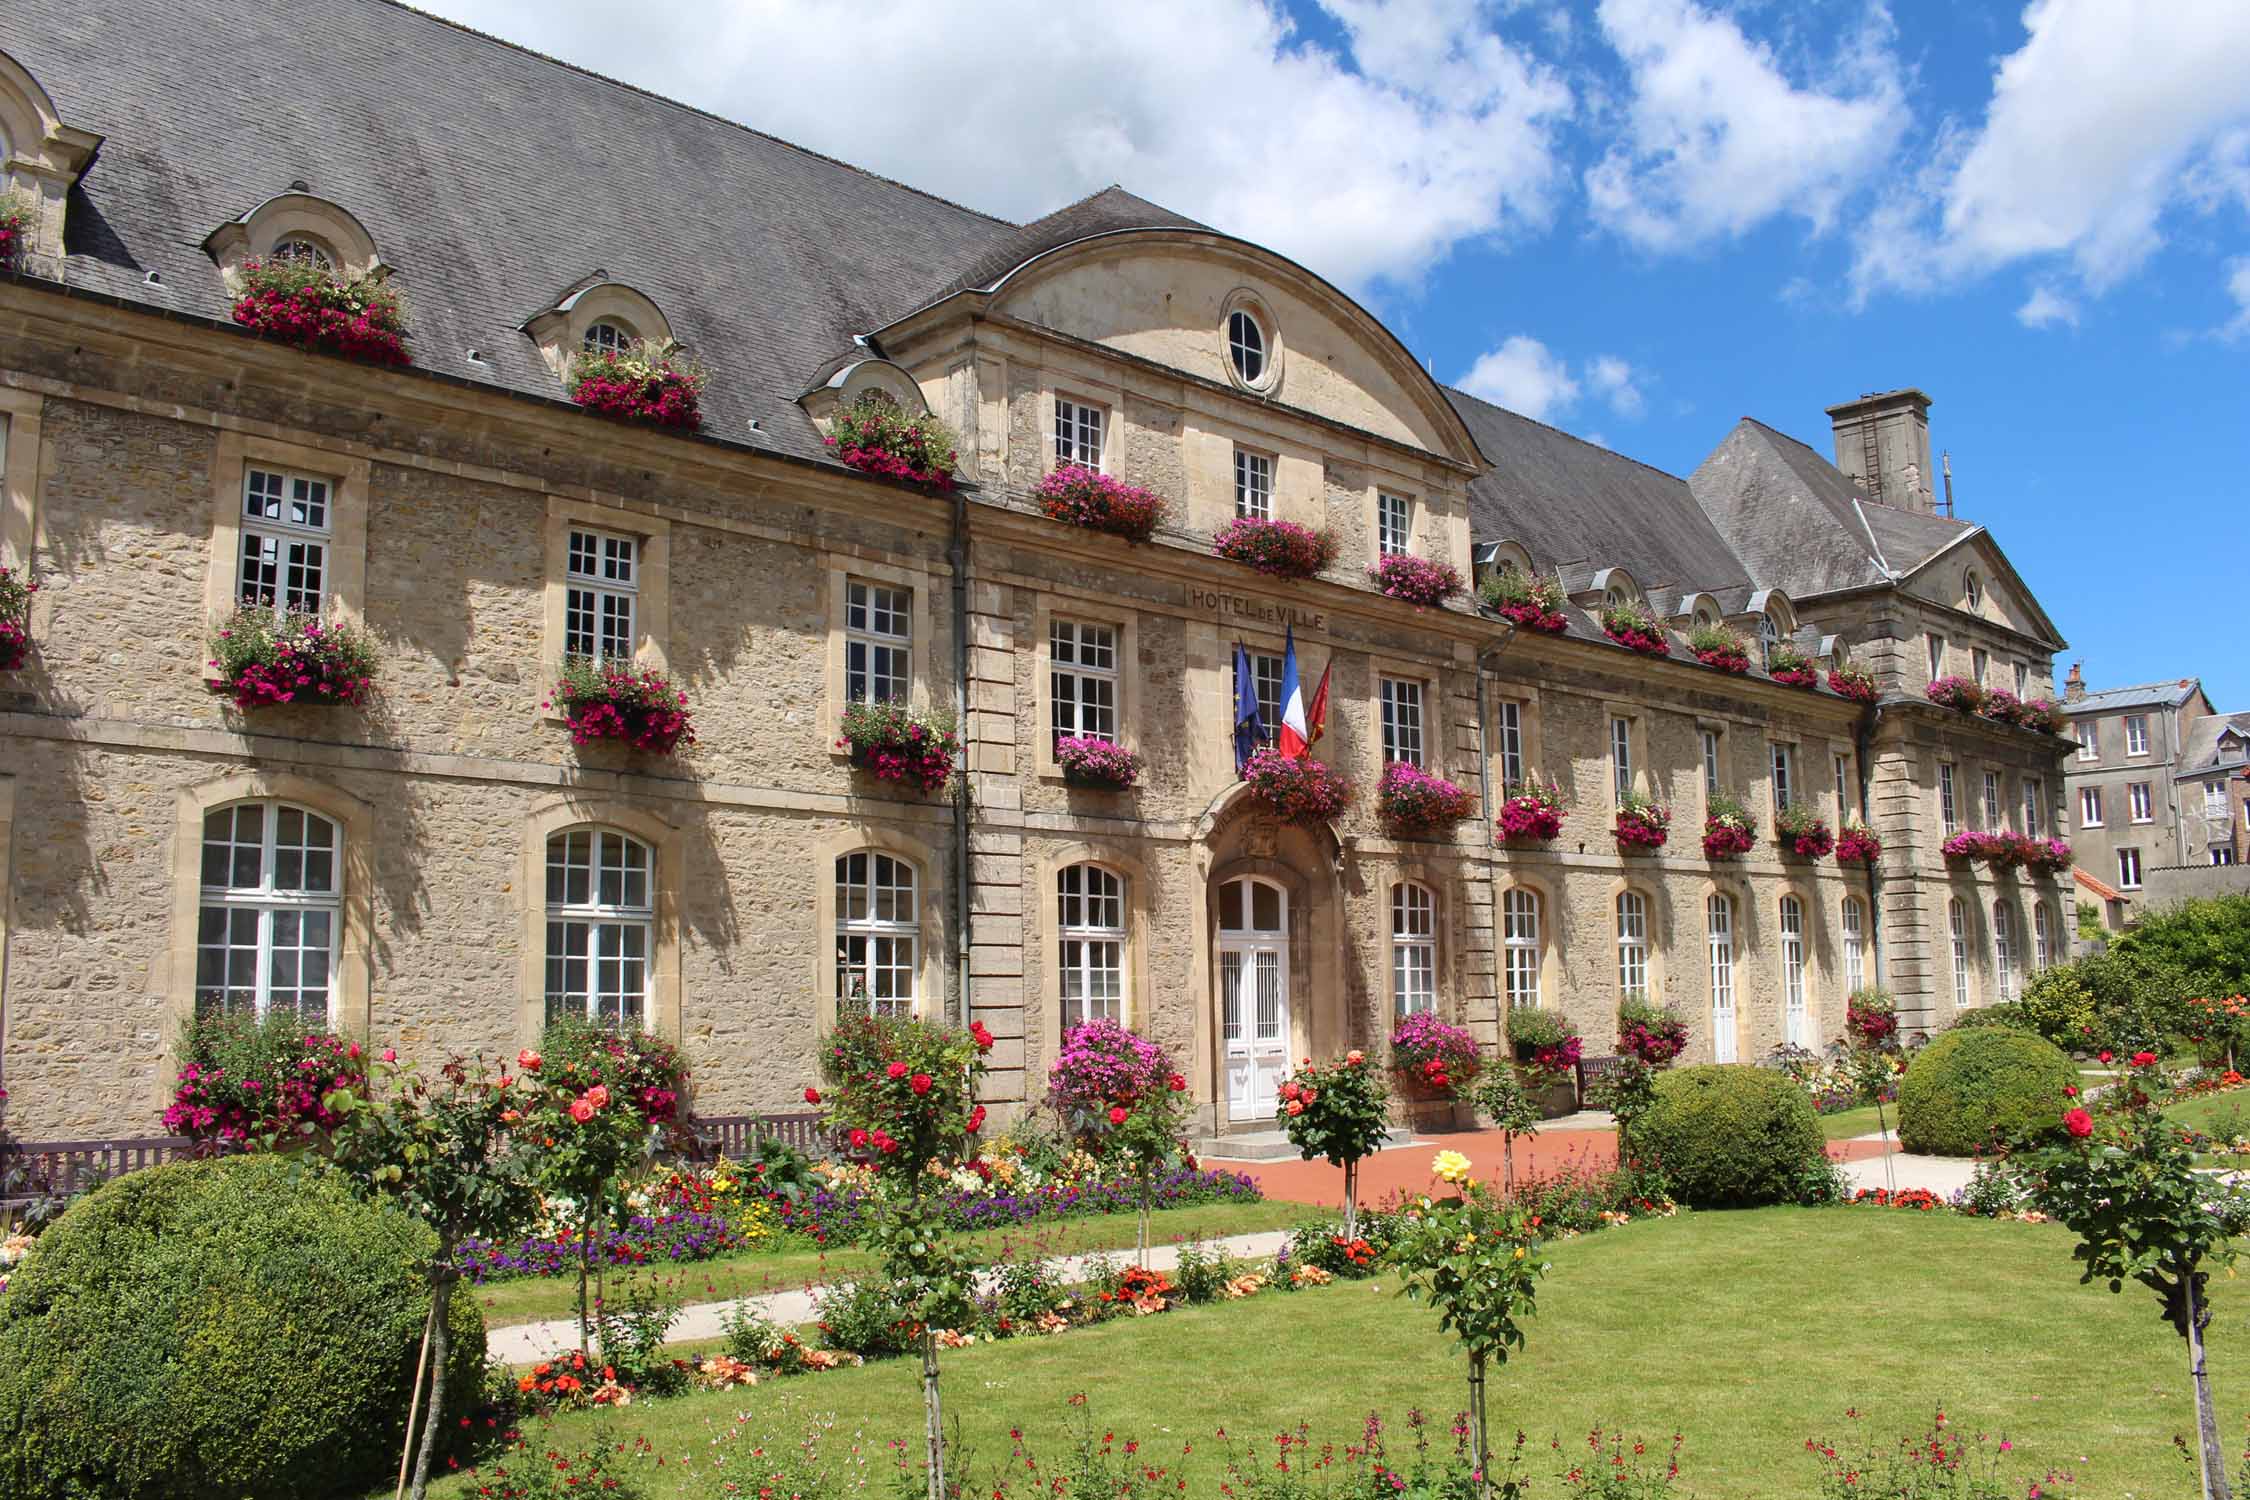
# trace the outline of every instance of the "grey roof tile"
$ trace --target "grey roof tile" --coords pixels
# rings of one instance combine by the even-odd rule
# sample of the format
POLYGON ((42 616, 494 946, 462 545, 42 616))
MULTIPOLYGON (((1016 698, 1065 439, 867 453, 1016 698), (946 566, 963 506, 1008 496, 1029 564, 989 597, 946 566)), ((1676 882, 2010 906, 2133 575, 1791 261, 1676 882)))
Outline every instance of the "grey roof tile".
POLYGON ((2066 711, 2073 715, 2093 714, 2135 707, 2177 706, 2185 702, 2198 688, 2195 679, 2176 679, 2170 681, 2091 691, 2082 699, 2064 705, 2066 711))

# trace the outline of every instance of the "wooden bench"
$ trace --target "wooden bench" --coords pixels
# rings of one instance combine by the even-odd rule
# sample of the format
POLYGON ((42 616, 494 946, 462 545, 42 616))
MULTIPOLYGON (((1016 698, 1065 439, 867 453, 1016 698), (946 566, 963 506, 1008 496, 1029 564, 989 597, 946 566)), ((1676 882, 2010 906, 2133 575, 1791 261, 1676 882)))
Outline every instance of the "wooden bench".
POLYGON ((189 1137, 169 1136, 96 1140, 0 1142, 0 1210, 20 1208, 48 1197, 66 1197, 128 1172, 197 1155, 198 1144, 189 1137))
POLYGON ((1592 1107, 1589 1102, 1593 1088, 1601 1081, 1619 1070, 1628 1060, 1621 1054, 1593 1057, 1581 1057, 1577 1065, 1579 1097, 1582 1107, 1592 1107))

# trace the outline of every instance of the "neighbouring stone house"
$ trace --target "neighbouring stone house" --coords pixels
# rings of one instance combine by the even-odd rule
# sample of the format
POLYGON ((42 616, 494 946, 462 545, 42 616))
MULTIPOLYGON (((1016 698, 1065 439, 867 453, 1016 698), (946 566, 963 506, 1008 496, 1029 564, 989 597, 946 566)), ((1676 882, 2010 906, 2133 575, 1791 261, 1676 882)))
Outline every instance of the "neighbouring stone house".
POLYGON ((199 1006, 285 1012, 423 1055, 514 1052, 558 1009, 656 1029, 687 1044, 703 1114, 790 1108, 842 1002, 982 1021, 996 1036, 993 1100, 1034 1100, 1065 1023, 1112 1014, 1174 1048, 1214 1131, 1258 1126, 1294 1057, 1380 1043, 1399 1012, 1432 1008, 1498 1045, 1506 1005, 1558 1007, 1603 1053, 1621 993, 1641 989, 1691 1016, 1694 1059, 1744 1060, 1837 1036, 1850 988, 1888 983, 1912 1025, 1934 1028, 2063 952, 2066 887, 1942 858, 1955 827, 2053 829, 2068 741, 1934 706, 1924 686, 1953 673, 2044 695, 2061 638, 1991 535, 1932 506, 1925 395, 1896 391, 1830 409, 1841 466, 1749 419, 1682 479, 1442 387, 1368 310, 1292 261, 1111 188, 1027 226, 1006 223, 382 0, 83 6, 23 0, 0 13, 0 151, 30 242, 0 289, 0 562, 36 578, 29 660, 0 679, 0 1078, 18 1137, 150 1133, 184 1024, 199 1006), (237 709, 210 691, 206 639, 241 598, 278 591, 370 631, 383 655, 370 706, 237 709), (245 259, 280 254, 389 279, 405 298, 413 366, 355 364, 249 335, 229 318, 245 259), (1363 793, 1334 824, 1277 821, 1245 795, 1233 754, 1238 647, 1269 727, 1290 641, 1306 688, 1330 674, 1329 729, 1314 750, 1363 793), (572 743, 545 701, 565 655, 590 652, 663 669, 689 694, 698 742, 673 757, 572 743), (709 371, 695 435, 602 421, 569 402, 561 372, 580 348, 674 339, 709 371), (838 750, 845 705, 884 698, 958 717, 963 796, 922 796, 867 777, 838 750), (852 471, 823 440, 839 412, 868 399, 938 415, 961 435, 953 494, 852 471), (1400 551, 1480 577, 1511 568, 1562 588, 1562 634, 1516 628, 1464 595, 1421 609, 1378 592, 1369 565, 1400 551), (1048 519, 1031 492, 1065 460, 1159 492, 1170 515, 1143 545, 1048 519), (1213 554, 1213 534, 1240 516, 1325 528, 1339 551, 1318 577, 1284 582, 1213 554), (1478 814, 1445 837, 1395 837, 1374 816, 1373 786, 1399 760, 1473 791, 1478 814), (1880 833, 1875 869, 1782 855, 1770 834, 1783 802, 1880 833), (1495 846, 1492 812, 1509 782, 1552 778, 1570 809, 1552 845, 1495 846), (1054 759, 1062 732, 1119 740, 1145 764, 1130 792, 1073 786, 1054 759), (1775 681, 1762 664, 1779 648, 1874 673, 1878 702, 1775 681), (1762 823, 1746 858, 1706 860, 1699 839, 1710 793, 1738 794, 1762 823), (1621 793, 1670 804, 1670 844, 1621 854, 1611 824, 1621 793), (1710 623, 1738 628, 1755 658, 1744 676, 1699 664, 1683 633, 1710 623), (1597 612, 1640 603, 1664 628, 1661 659, 1611 643, 1597 612))

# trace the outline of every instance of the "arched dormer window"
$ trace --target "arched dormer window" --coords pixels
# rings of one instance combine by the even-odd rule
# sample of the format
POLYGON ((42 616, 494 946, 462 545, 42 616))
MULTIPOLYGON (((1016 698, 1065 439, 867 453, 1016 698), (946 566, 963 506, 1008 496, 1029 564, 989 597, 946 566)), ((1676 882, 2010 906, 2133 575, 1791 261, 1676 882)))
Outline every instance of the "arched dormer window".
POLYGON ((571 359, 581 351, 604 352, 623 349, 638 341, 659 347, 671 343, 677 335, 655 302, 637 289, 608 279, 606 272, 598 270, 566 290, 559 299, 521 324, 559 380, 567 376, 571 359))
POLYGON ((308 192, 303 183, 293 183, 289 190, 268 199, 210 233, 203 246, 231 281, 248 259, 281 258, 316 263, 347 279, 368 275, 384 266, 372 237, 360 220, 342 205, 308 192))
POLYGON ((296 235, 281 241, 275 245, 270 258, 307 264, 329 271, 334 269, 333 258, 326 248, 308 236, 296 235))
POLYGON ((632 344, 637 336, 627 324, 615 319, 602 319, 589 324, 580 343, 588 353, 609 354, 623 353, 632 344))
POLYGON ((925 414, 930 409, 919 385, 908 370, 886 359, 865 358, 844 364, 819 386, 801 398, 801 404, 814 421, 824 427, 835 413, 869 399, 891 402, 909 416, 925 414))
POLYGON ((31 74, 5 52, 0 52, 0 190, 26 199, 31 208, 24 249, 31 256, 55 258, 62 256, 65 207, 70 190, 102 142, 102 136, 63 124, 51 98, 31 74))
POLYGON ((1475 550, 1476 570, 1480 578, 1512 573, 1528 579, 1536 575, 1531 555, 1525 546, 1515 540, 1504 540, 1498 542, 1483 544, 1475 550))

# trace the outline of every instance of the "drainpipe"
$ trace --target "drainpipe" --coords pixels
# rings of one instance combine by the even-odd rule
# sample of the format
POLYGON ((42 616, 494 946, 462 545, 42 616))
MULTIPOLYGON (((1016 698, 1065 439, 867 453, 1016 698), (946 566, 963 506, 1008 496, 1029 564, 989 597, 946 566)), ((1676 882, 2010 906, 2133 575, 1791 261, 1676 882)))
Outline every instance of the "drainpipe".
POLYGON ((1489 740, 1490 726, 1486 687, 1486 665, 1502 656, 1517 634, 1517 626, 1508 622, 1497 646, 1477 657, 1475 682, 1479 762, 1478 770, 1481 810, 1487 839, 1485 854, 1489 920, 1492 927, 1496 1012, 1502 1035, 1501 1047, 1505 1050, 1506 1003, 1498 860, 1493 852, 1492 824, 1494 819, 1489 740))
POLYGON ((948 555, 952 576, 954 683, 954 718, 962 743, 963 767, 954 787, 953 812, 955 854, 954 907, 955 934, 953 1024, 966 1026, 971 1019, 970 970, 971 949, 970 906, 972 804, 967 760, 971 753, 968 735, 968 679, 971 650, 968 638, 969 562, 967 496, 957 489, 948 555))
MULTIPOLYGON (((1855 746, 1857 751, 1859 812, 1862 822, 1872 829, 1870 794, 1872 770, 1872 742, 1881 711, 1879 705, 1871 704, 1863 707, 1855 733, 1855 746)), ((1878 986, 1887 982, 1886 948, 1880 901, 1880 860, 1864 867, 1869 899, 1868 921, 1873 949, 1873 975, 1878 986)))

